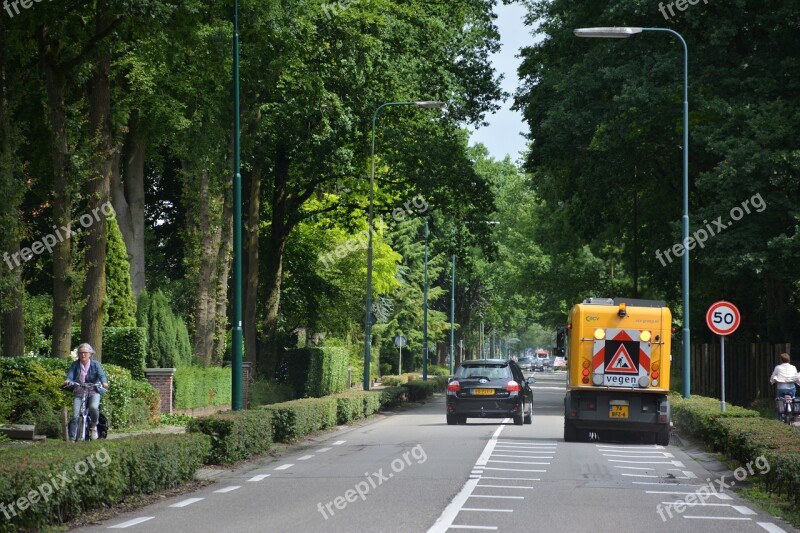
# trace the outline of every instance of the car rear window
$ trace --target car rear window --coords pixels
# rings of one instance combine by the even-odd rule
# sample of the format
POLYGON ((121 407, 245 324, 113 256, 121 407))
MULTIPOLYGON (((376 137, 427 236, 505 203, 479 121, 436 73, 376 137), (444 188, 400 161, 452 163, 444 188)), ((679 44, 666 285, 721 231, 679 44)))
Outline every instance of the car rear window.
POLYGON ((457 378, 468 379, 472 377, 483 377, 491 379, 498 378, 510 378, 511 374, 510 367, 506 364, 486 364, 484 365, 476 365, 462 366, 457 369, 455 376, 457 378))

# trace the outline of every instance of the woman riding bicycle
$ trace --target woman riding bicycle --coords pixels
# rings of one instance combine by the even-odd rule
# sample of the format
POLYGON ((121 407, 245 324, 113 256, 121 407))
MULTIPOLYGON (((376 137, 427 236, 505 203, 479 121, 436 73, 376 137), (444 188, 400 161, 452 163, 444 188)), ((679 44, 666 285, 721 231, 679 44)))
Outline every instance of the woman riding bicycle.
MULTIPOLYGON (((785 396, 795 397, 796 389, 795 384, 800 377, 796 367, 790 363, 790 356, 787 352, 780 354, 781 363, 775 367, 769 381, 777 386, 777 397, 782 398, 785 396)), ((782 418, 779 413, 778 418, 782 418)))
MULTIPOLYGON (((74 383, 101 383, 102 388, 97 391, 91 388, 87 402, 87 407, 90 418, 89 428, 90 438, 95 441, 98 437, 97 428, 99 413, 100 396, 109 388, 108 380, 100 362, 92 360, 95 350, 87 343, 82 343, 77 347, 78 359, 70 366, 65 379, 65 386, 74 383)), ((77 422, 81 415, 82 397, 81 391, 74 389, 73 408, 73 419, 76 423, 70 425, 70 432, 74 432, 73 427, 77 427, 77 422)), ((69 438, 74 439, 75 435, 71 434, 69 438)))

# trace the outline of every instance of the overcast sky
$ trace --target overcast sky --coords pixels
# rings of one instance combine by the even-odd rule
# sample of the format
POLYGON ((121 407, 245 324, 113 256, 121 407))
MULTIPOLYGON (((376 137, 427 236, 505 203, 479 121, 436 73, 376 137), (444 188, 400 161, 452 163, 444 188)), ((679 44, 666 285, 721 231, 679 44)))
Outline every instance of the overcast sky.
MULTIPOLYGON (((529 29, 524 25, 525 7, 517 4, 507 5, 496 5, 496 24, 499 30, 502 47, 499 53, 492 56, 493 66, 498 73, 504 74, 502 89, 512 95, 518 86, 517 70, 520 60, 516 57, 521 47, 528 46, 534 42, 529 29)), ((520 135, 528 129, 523 122, 521 113, 509 110, 514 100, 511 95, 496 113, 485 118, 490 124, 470 134, 471 144, 482 143, 487 147, 491 156, 498 160, 504 159, 507 153, 516 162, 520 157, 519 153, 526 148, 526 139, 520 135)))

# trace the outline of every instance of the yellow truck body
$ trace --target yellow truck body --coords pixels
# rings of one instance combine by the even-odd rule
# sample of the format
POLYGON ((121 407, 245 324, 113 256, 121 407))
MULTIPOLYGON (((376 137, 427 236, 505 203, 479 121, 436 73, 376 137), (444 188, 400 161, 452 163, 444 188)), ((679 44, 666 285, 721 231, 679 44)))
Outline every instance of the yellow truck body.
POLYGON ((566 386, 564 435, 566 441, 587 440, 591 433, 603 433, 613 431, 626 431, 640 433, 648 440, 665 445, 669 440, 670 409, 668 398, 669 391, 671 334, 672 320, 669 308, 661 301, 624 298, 590 298, 572 308, 567 333, 567 381, 566 386))

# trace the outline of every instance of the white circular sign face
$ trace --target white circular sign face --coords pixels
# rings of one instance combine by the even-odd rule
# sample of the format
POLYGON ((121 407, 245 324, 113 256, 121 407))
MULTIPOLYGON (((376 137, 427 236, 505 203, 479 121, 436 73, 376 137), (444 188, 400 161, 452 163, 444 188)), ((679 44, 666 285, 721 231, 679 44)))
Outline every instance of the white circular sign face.
POLYGON ((740 314, 738 308, 732 303, 725 301, 718 301, 711 305, 708 310, 706 316, 706 321, 709 328, 715 333, 719 335, 728 335, 732 333, 739 327, 741 320, 740 314))
POLYGON ((400 348, 404 347, 407 343, 407 338, 401 335, 397 335, 394 339, 394 342, 396 346, 400 348))

